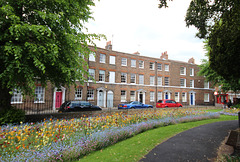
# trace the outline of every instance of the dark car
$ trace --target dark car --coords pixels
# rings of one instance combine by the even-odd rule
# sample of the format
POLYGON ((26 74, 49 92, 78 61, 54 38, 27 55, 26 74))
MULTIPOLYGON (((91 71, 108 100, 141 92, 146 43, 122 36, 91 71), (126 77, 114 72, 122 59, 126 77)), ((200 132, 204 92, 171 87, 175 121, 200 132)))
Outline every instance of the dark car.
POLYGON ((159 100, 156 104, 156 108, 160 108, 171 107, 182 107, 182 104, 175 101, 176 100, 169 99, 165 99, 163 100, 159 100))
POLYGON ((144 104, 138 101, 134 101, 126 104, 120 104, 118 105, 118 109, 132 109, 147 108, 153 108, 153 106, 152 105, 144 104))
POLYGON ((98 111, 102 110, 101 107, 93 105, 89 102, 85 101, 65 101, 60 107, 59 111, 57 112, 63 112, 78 111, 98 111))

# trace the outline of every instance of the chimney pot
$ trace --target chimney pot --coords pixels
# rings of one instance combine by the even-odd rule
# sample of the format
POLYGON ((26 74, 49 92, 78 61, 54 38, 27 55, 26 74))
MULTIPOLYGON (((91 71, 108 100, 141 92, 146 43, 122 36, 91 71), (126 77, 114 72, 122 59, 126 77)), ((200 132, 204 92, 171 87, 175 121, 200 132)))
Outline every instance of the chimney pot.
POLYGON ((160 59, 168 60, 166 59, 168 59, 168 55, 166 50, 165 52, 162 53, 160 57, 160 59))
POLYGON ((195 64, 195 59, 193 57, 189 59, 188 62, 188 63, 192 64, 195 64))
POLYGON ((137 52, 132 53, 138 55, 139 55, 141 54, 137 51, 137 52))
POLYGON ((110 50, 112 50, 112 46, 111 41, 108 41, 106 44, 105 49, 110 50))

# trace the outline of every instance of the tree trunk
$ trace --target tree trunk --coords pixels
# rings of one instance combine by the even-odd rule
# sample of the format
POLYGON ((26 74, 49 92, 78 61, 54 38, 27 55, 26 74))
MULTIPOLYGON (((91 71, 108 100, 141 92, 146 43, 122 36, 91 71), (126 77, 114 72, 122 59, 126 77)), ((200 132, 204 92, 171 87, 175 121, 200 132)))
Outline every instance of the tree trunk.
POLYGON ((0 111, 8 109, 11 107, 11 97, 12 97, 10 93, 8 92, 12 91, 8 88, 0 86, 0 111))

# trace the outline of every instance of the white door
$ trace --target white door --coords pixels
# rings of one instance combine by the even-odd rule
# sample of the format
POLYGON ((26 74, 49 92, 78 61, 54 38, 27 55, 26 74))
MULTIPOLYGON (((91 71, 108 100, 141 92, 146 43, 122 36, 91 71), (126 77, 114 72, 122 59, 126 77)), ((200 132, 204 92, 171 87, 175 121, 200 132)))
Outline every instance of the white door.
POLYGON ((98 102, 100 107, 101 105, 103 108, 104 104, 104 93, 101 89, 99 92, 99 97, 98 95, 99 99, 98 97, 99 102, 98 102))
POLYGON ((112 91, 108 91, 107 96, 107 107, 109 108, 113 108, 113 92, 112 91))

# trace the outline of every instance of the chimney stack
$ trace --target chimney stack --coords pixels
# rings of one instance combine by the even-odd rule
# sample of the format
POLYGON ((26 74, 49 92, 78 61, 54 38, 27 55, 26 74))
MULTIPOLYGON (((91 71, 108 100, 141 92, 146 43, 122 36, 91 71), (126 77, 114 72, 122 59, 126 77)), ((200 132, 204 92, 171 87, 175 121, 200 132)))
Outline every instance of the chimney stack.
POLYGON ((112 50, 112 46, 111 41, 108 41, 106 44, 105 49, 110 50, 112 50))
POLYGON ((140 54, 137 50, 137 52, 132 53, 136 55, 140 55, 140 54))
POLYGON ((188 62, 188 63, 192 64, 195 64, 195 59, 193 57, 189 59, 188 62))
POLYGON ((166 50, 165 52, 162 53, 160 57, 160 59, 168 60, 166 59, 168 59, 168 55, 166 50))

